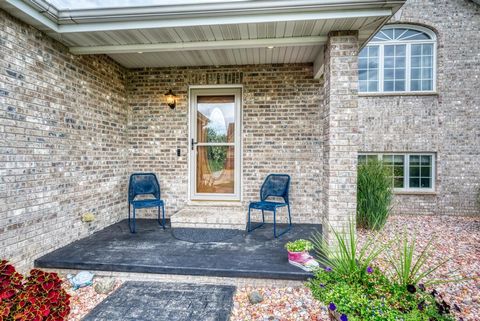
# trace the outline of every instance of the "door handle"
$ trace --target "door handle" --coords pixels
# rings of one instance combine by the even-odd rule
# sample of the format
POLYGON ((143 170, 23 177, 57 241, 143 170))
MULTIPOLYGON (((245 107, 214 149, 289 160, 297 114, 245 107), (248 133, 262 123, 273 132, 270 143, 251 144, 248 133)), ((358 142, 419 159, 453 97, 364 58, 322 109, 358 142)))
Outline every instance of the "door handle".
POLYGON ((194 146, 199 143, 194 141, 196 140, 194 140, 192 137, 191 142, 191 150, 194 150, 194 146))

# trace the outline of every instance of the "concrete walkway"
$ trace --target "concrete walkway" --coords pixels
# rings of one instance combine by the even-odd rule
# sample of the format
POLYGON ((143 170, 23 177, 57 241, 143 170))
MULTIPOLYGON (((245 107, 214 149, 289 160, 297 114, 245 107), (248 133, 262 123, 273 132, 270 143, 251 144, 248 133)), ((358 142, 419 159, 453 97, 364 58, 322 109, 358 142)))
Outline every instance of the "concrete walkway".
POLYGON ((108 297, 88 314, 82 321, 193 321, 228 321, 233 304, 233 297, 236 287, 220 285, 199 285, 176 283, 144 282, 126 282, 115 292, 108 297))

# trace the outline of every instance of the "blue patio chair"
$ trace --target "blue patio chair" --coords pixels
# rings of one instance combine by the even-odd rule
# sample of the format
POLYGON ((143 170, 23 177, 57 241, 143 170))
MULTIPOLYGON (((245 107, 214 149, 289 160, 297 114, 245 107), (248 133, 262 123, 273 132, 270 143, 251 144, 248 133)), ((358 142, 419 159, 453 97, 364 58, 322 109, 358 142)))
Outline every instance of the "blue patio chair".
POLYGON ((129 210, 128 211, 128 223, 131 233, 135 233, 136 221, 136 209, 158 207, 158 222, 165 230, 165 207, 164 209, 165 202, 161 199, 160 188, 156 175, 152 173, 135 173, 130 176, 128 195, 129 210), (135 198, 140 195, 152 195, 154 198, 136 200, 135 198), (130 218, 130 214, 131 206, 133 209, 133 219, 130 218), (160 207, 162 210, 162 221, 160 221, 160 207))
POLYGON ((284 234, 290 230, 292 226, 289 202, 289 194, 290 176, 285 174, 271 174, 266 177, 260 191, 260 201, 250 203, 248 211, 248 233, 264 225, 265 223, 265 211, 269 211, 273 212, 273 223, 274 237, 276 238, 284 234), (277 236, 276 219, 276 214, 277 208, 285 207, 286 206, 288 210, 288 221, 289 219, 288 227, 277 236), (253 227, 251 225, 251 209, 262 210, 262 222, 253 227), (268 197, 278 197, 283 198, 284 202, 268 201, 268 197))

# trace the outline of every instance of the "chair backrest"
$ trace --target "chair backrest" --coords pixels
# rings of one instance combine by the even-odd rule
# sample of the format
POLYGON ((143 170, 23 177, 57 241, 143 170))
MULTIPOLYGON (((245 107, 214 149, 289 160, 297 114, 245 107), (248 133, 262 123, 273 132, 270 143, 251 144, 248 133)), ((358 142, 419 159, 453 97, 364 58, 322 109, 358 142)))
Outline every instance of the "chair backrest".
POLYGON ((262 185, 260 192, 260 197, 262 201, 266 200, 269 196, 278 197, 282 197, 287 205, 289 202, 289 194, 290 176, 286 174, 269 174, 262 185))
POLYGON ((136 196, 141 195, 152 194, 156 199, 160 199, 160 187, 156 175, 153 173, 135 173, 130 176, 128 196, 130 202, 134 200, 136 196))

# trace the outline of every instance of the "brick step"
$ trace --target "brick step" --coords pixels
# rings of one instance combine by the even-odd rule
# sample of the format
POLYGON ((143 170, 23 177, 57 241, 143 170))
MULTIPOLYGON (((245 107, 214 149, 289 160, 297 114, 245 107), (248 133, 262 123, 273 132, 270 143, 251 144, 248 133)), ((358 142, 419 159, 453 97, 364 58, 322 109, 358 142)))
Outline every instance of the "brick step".
POLYGON ((246 212, 244 208, 240 206, 203 206, 195 205, 193 206, 188 206, 180 210, 170 218, 172 228, 178 227, 189 228, 213 228, 236 229, 244 230, 246 227, 246 212))

